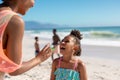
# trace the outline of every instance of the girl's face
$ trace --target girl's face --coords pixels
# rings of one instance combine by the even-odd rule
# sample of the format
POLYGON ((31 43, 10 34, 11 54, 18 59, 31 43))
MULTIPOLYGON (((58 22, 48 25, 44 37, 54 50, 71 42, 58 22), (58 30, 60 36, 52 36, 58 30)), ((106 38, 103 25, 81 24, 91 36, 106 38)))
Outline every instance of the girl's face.
POLYGON ((19 6, 18 9, 18 13, 22 14, 23 15, 32 7, 34 6, 35 1, 33 0, 20 0, 19 4, 18 2, 19 6))
POLYGON ((73 37, 69 35, 65 37, 60 44, 60 53, 63 55, 68 55, 66 56, 73 55, 74 45, 75 47, 74 41, 74 37, 73 37))

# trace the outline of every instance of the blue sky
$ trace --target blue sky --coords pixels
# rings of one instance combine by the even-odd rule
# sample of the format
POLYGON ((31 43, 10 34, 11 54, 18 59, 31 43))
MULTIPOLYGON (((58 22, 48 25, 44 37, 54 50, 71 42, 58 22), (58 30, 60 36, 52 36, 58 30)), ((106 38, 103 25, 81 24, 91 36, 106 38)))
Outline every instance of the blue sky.
POLYGON ((23 16, 23 19, 26 21, 35 21, 43 23, 50 23, 62 25, 79 26, 120 26, 120 0, 36 0, 35 2, 35 6, 29 10, 25 16, 23 16))

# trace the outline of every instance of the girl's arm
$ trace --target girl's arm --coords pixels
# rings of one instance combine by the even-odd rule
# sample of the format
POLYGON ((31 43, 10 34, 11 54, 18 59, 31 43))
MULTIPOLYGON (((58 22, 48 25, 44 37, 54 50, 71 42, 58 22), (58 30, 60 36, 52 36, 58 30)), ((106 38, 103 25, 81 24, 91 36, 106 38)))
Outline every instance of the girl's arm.
POLYGON ((87 80, 87 75, 86 68, 84 63, 80 61, 78 65, 78 67, 80 74, 80 80, 87 80))
POLYGON ((54 73, 56 69, 57 61, 58 63, 57 59, 55 59, 52 64, 52 67, 50 80, 55 80, 55 76, 54 73))

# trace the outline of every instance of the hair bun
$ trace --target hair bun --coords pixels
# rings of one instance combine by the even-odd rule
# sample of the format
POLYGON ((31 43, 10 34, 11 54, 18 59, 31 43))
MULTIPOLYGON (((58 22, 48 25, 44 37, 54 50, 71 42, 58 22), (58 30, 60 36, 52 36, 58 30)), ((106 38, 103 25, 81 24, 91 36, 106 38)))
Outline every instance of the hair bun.
POLYGON ((81 40, 82 38, 82 33, 81 35, 79 30, 72 30, 70 34, 71 35, 75 36, 76 37, 81 40))

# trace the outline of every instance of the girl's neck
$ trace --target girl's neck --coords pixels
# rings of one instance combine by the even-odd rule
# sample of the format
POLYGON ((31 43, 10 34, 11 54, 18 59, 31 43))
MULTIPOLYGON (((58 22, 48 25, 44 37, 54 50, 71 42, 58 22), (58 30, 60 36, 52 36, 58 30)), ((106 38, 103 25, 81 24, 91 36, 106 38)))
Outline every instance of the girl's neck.
POLYGON ((74 60, 75 58, 75 56, 63 56, 63 57, 62 61, 66 62, 70 62, 74 60))

